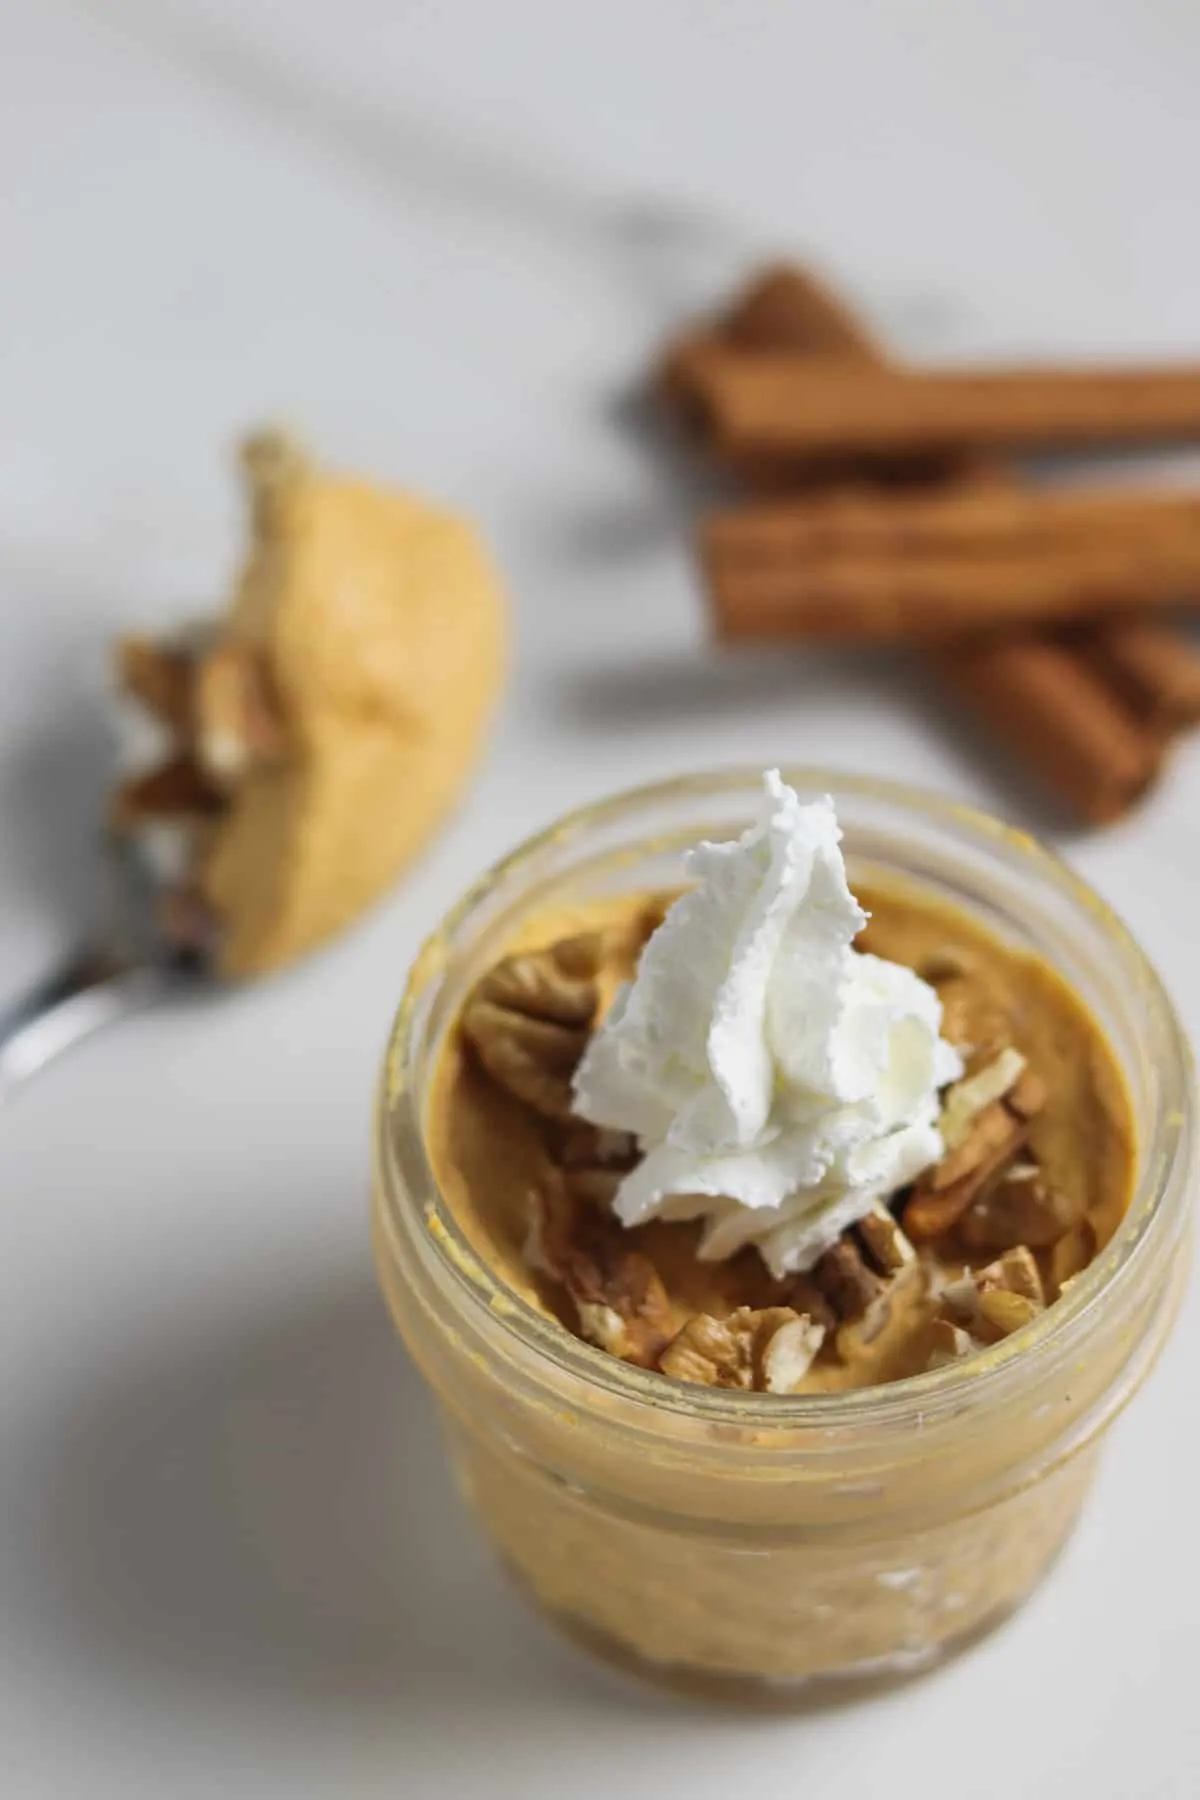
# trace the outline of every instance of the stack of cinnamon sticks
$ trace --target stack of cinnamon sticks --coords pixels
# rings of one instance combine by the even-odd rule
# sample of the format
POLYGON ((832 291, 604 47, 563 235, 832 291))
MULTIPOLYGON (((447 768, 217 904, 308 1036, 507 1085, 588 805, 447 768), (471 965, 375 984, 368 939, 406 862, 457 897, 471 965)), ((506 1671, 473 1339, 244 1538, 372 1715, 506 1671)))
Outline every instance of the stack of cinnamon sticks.
POLYGON ((1163 617, 1172 608, 1200 608, 1200 495, 1142 488, 1043 489, 1025 484, 1001 451, 1200 437, 1200 368, 923 374, 891 365, 849 311, 806 271, 779 266, 757 276, 718 322, 675 343, 664 362, 660 390, 669 406, 757 497, 711 516, 700 529, 701 557, 722 638, 917 642, 926 650, 945 686, 988 724, 1059 796, 1092 823, 1118 818, 1153 784, 1176 735, 1200 719, 1200 651, 1163 617))

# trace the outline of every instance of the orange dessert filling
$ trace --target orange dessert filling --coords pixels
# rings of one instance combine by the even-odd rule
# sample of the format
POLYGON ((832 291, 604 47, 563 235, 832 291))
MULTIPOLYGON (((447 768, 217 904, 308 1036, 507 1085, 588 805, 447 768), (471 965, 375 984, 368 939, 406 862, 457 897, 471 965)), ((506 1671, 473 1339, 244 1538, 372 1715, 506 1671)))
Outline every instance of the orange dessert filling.
POLYGON ((753 1244, 720 1261, 701 1256, 701 1223, 660 1218, 629 1228, 611 1210, 619 1184, 640 1159, 637 1138, 577 1117, 571 1082, 581 1059, 674 895, 626 896, 532 919, 469 996, 441 1054, 428 1101, 427 1142, 436 1179, 472 1246, 516 1294, 603 1349, 678 1381, 788 1393, 830 1392, 892 1381, 965 1356, 1018 1330, 1053 1302, 1111 1237, 1129 1201, 1136 1158, 1130 1104, 1112 1053, 1083 1003, 1049 965, 919 889, 897 886, 857 892, 871 919, 854 947, 913 970, 938 991, 944 1036, 960 1052, 962 1073, 940 1092, 941 1159, 845 1230, 802 1272, 774 1274, 753 1244))

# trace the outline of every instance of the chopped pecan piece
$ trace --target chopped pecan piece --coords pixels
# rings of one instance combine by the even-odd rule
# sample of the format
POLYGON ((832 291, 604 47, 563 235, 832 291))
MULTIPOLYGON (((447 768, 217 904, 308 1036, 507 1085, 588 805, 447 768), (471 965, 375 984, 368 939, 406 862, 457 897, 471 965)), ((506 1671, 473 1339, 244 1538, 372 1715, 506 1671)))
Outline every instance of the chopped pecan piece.
POLYGON ((192 700, 196 753, 201 766, 213 781, 226 789, 236 783, 252 765, 279 759, 283 743, 282 725, 262 659, 245 646, 227 642, 218 645, 198 660, 195 670, 192 700))
POLYGON ((797 1313, 810 1318, 827 1332, 833 1330, 838 1322, 834 1309, 809 1272, 797 1276, 791 1280, 782 1296, 782 1302, 797 1313))
POLYGON ((1030 1118, 1044 1101, 1044 1087, 1039 1078, 1032 1076, 1019 1052, 1007 1048, 990 1057, 986 1064, 949 1089, 941 1119, 948 1134, 946 1155, 917 1184, 903 1211, 904 1228, 915 1240, 928 1240, 952 1229, 996 1175, 1015 1159, 1027 1139, 1030 1118))
POLYGON ((903 1211, 903 1227, 914 1240, 922 1241, 938 1237, 955 1226, 976 1196, 996 1172, 1019 1151, 1024 1140, 1024 1130, 997 1102, 999 1116, 985 1126, 978 1139, 979 1159, 950 1186, 934 1190, 928 1176, 915 1188, 903 1211))
POLYGON ((990 1290, 1002 1290, 1027 1298, 1040 1309, 1046 1304, 1042 1282, 1035 1259, 1027 1246, 1021 1245, 1007 1250, 1000 1258, 976 1272, 974 1281, 981 1294, 990 1290))
POLYGON ((991 1103, 975 1116, 968 1134, 954 1146, 924 1178, 924 1184, 934 1195, 958 1187, 965 1177, 972 1176, 981 1170, 991 1173, 1009 1154, 1014 1153, 1022 1138, 1022 1125, 1000 1100, 991 1103))
POLYGON ((186 651, 168 647, 153 639, 129 635, 118 642, 116 653, 116 676, 121 689, 180 738, 187 737, 191 728, 192 661, 186 651))
POLYGON ((135 831, 147 822, 158 819, 204 817, 219 811, 223 803, 189 754, 180 754, 146 774, 132 778, 121 785, 114 796, 110 811, 110 824, 115 831, 135 831))
POLYGON ((703 1313, 692 1317, 663 1351, 658 1362, 660 1370, 673 1378, 704 1385, 782 1393, 794 1393, 806 1376, 825 1336, 823 1326, 785 1306, 758 1310, 742 1307, 723 1320, 703 1313))
MULTIPOLYGON (((807 1374, 824 1341, 825 1328, 808 1316, 795 1314, 778 1320, 768 1331, 759 1330, 759 1354, 761 1385, 768 1392, 785 1394, 796 1392, 807 1374)), ((777 1308, 765 1310, 761 1317, 764 1323, 791 1309, 777 1308)))
POLYGON ((940 1316, 966 1329, 975 1323, 978 1317, 978 1288, 970 1270, 966 1270, 961 1276, 943 1285, 939 1297, 940 1316))
POLYGON ((486 1071, 500 1087, 551 1120, 564 1120, 571 1114, 572 1078, 589 1039, 598 998, 596 979, 601 948, 599 934, 592 933, 566 940, 539 951, 515 954, 504 959, 481 979, 464 1005, 462 1031, 486 1071))
POLYGON ((1013 1047, 1006 1047, 980 1067, 969 1072, 949 1089, 939 1120, 939 1129, 946 1152, 955 1150, 969 1138, 976 1121, 994 1102, 1004 1099, 1017 1084, 1027 1066, 1025 1056, 1013 1047))
POLYGON ((556 1179, 531 1193, 526 1256, 533 1267, 562 1283, 575 1306, 582 1335, 611 1354, 644 1367, 652 1367, 673 1333, 668 1294, 650 1260, 628 1244, 621 1226, 575 1200, 556 1179))
POLYGON ((1009 1110, 1022 1120, 1028 1120, 1040 1112, 1046 1103, 1047 1093, 1045 1081, 1027 1066, 1005 1097, 1005 1103, 1009 1110))
POLYGON ((1048 1258, 1048 1273, 1057 1295, 1090 1264, 1096 1254, 1097 1242, 1095 1230, 1087 1216, 1080 1218, 1074 1226, 1053 1245, 1048 1258))
POLYGON ((879 1203, 853 1228, 859 1245, 874 1268, 884 1276, 892 1275, 916 1261, 916 1251, 887 1207, 879 1203))
POLYGON ((572 1194, 596 1206, 607 1207, 611 1205, 622 1178, 636 1166, 641 1156, 637 1140, 632 1133, 596 1126, 583 1122, 571 1122, 558 1145, 556 1159, 566 1185, 572 1194))
POLYGON ((931 1323, 929 1339, 929 1354, 926 1367, 930 1371, 945 1366, 973 1353, 981 1347, 964 1328, 945 1318, 937 1318, 931 1323))
POLYGON ((1024 1244, 1036 1249, 1049 1247, 1064 1237, 1080 1220, 1085 1206, 1077 1195, 1065 1193, 1047 1183, 1036 1162, 1022 1159, 1005 1172, 1000 1181, 983 1192, 967 1209, 957 1227, 962 1241, 971 1248, 1003 1250, 1024 1244))
POLYGON ((996 1261, 947 1285, 941 1294, 941 1316, 951 1324, 967 1330, 984 1342, 994 1342, 1017 1331, 1045 1308, 1045 1297, 1036 1262, 1027 1246, 1019 1246, 1008 1251, 996 1261))
POLYGON ((868 1266, 858 1245, 847 1231, 819 1259, 811 1272, 814 1282, 826 1299, 840 1323, 852 1322, 864 1316, 886 1287, 885 1281, 868 1266))
POLYGON ((1029 1323, 1041 1309, 1028 1296, 999 1288, 982 1291, 979 1298, 979 1310, 981 1321, 995 1332, 998 1337, 1007 1337, 1029 1323))
MULTIPOLYGON (((850 1229, 816 1262, 810 1277, 825 1298, 837 1323, 837 1350, 844 1360, 852 1357, 880 1336, 891 1323, 893 1303, 901 1292, 908 1289, 910 1278, 922 1275, 914 1253, 899 1229, 889 1241, 886 1256, 900 1259, 893 1268, 880 1275, 867 1259, 876 1260, 861 1238, 861 1225, 850 1229)), ((883 1240, 882 1220, 876 1230, 876 1242, 883 1240)))

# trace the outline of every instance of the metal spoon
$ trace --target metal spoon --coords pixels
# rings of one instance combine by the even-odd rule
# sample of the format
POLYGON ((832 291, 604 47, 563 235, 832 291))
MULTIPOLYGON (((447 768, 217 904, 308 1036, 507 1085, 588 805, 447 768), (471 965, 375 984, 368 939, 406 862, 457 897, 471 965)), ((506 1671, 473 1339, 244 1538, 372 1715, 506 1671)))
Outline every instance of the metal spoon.
POLYGON ((154 922, 154 883, 134 850, 113 843, 110 856, 113 919, 111 925, 0 1014, 0 1106, 9 1100, 24 1082, 95 1031, 168 996, 203 987, 215 981, 209 961, 195 950, 181 948, 166 940, 154 922))

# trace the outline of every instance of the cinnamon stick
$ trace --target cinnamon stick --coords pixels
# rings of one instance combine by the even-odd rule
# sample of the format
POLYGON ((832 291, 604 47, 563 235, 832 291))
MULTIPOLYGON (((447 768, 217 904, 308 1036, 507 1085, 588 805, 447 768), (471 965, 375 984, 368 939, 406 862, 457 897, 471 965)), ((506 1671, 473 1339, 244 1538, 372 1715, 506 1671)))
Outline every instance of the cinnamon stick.
MULTIPOLYGON (((1148 788, 1161 765, 1165 736, 1124 708, 1098 670, 1111 643, 1117 660, 1123 657, 1122 641, 1131 629, 1157 636, 1163 658, 1195 663, 1200 689, 1200 657, 1165 627, 1112 621, 1087 632, 1085 643, 1069 647, 1044 634, 1025 634, 1010 655, 998 655, 994 640, 981 641, 973 648, 939 647, 933 663, 951 690, 970 702, 982 681, 988 697, 981 711, 1002 741, 1087 819, 1100 822, 1117 816, 1148 788), (1024 728, 1031 713, 1039 720, 1033 734, 1024 728)), ((883 355, 857 320, 818 280, 799 268, 781 264, 764 271, 750 283, 721 323, 720 336, 745 347, 783 341, 809 356, 840 355, 879 364, 883 355)), ((1003 485, 1009 476, 1001 464, 962 457, 949 478, 974 485, 1003 485)), ((687 372, 677 365, 675 379, 686 384, 687 372)))
POLYGON ((1200 722, 1200 650, 1187 638, 1151 621, 1124 620, 1073 634, 1067 641, 1070 648, 1087 659, 1133 714, 1149 728, 1167 736, 1200 722))
POLYGON ((693 357, 687 378, 696 404, 707 418, 714 441, 730 460, 761 457, 840 457, 876 453, 923 456, 957 451, 1038 450, 1200 438, 1200 368, 1188 364, 1166 367, 915 371, 887 366, 818 361, 806 353, 714 344, 693 357))
POLYGON ((1088 619, 1100 614, 1200 603, 1200 553, 1166 553, 1080 545, 1043 557, 1035 551, 973 558, 949 556, 844 556, 811 563, 743 563, 717 541, 706 537, 701 548, 720 632, 730 643, 804 638, 843 644, 932 643, 960 635, 1088 619))
MULTIPOLYGON (((1190 639, 1164 623, 1113 617, 1055 638, 1060 654, 1091 671, 1093 691, 1115 698, 1144 726, 1164 735, 1200 720, 1200 650, 1190 639)), ((813 355, 838 355, 882 365, 885 358, 863 325, 817 276, 792 264, 769 265, 749 282, 716 330, 693 334, 682 342, 680 361, 666 360, 680 387, 686 386, 688 357, 704 346, 723 341, 747 348, 789 347, 813 355)), ((941 466, 940 480, 928 484, 934 493, 949 485, 978 494, 1014 490, 1014 476, 999 460, 965 456, 941 466)), ((928 479, 928 463, 909 464, 906 469, 928 479)), ((916 498, 909 490, 906 503, 916 498)))
POLYGON ((901 495, 868 487, 845 489, 719 512, 710 516, 711 530, 732 549, 767 560, 812 558, 834 554, 978 554, 1042 550, 1048 553, 1080 543, 1128 546, 1173 541, 1193 549, 1200 541, 1200 498, 1193 492, 1119 488, 1031 488, 957 483, 901 495))
MULTIPOLYGON (((757 353, 786 348, 811 356, 847 361, 848 368, 886 366, 866 329, 813 273, 786 265, 770 266, 754 278, 716 328, 690 332, 671 343, 657 373, 659 390, 678 418, 689 424, 715 449, 712 412, 706 397, 705 376, 714 352, 733 346, 757 353)), ((861 482, 909 487, 953 476, 966 478, 968 458, 959 450, 931 455, 887 454, 872 448, 847 455, 802 458, 772 451, 738 456, 737 471, 761 491, 795 491, 799 488, 861 482)), ((985 482, 991 472, 981 466, 978 472, 985 482)))
POLYGON ((959 699, 1092 824, 1106 824, 1120 817, 1153 786, 1162 762, 1166 741, 1157 733, 1143 729, 1090 674, 1085 663, 1039 633, 1009 633, 1005 637, 933 652, 934 667, 959 699))
POLYGON ((1011 490, 898 500, 892 495, 827 499, 717 513, 706 521, 700 542, 721 632, 726 637, 819 637, 855 643, 930 639, 999 628, 1088 619, 1102 612, 1134 612, 1200 602, 1200 511, 1189 497, 1140 497, 1107 504, 1105 497, 1011 490))

